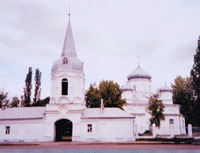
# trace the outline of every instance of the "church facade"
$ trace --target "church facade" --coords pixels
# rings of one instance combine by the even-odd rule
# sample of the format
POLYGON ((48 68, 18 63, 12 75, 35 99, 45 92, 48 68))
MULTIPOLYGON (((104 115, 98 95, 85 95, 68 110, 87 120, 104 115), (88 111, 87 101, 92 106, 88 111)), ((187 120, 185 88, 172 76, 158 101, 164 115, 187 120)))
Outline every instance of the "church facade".
POLYGON ((135 116, 128 113, 118 108, 103 108, 103 100, 101 103, 101 108, 86 108, 85 103, 85 77, 83 67, 83 62, 77 57, 70 21, 69 21, 62 51, 60 58, 53 63, 51 74, 51 96, 49 104, 45 107, 28 107, 8 108, 0 110, 0 142, 22 141, 24 142, 47 141, 100 141, 106 142, 135 141, 134 124, 135 116))
MULTIPOLYGON (((126 99, 127 103, 124 107, 124 111, 118 108, 103 108, 103 101, 101 101, 101 108, 86 108, 85 103, 85 78, 83 66, 83 62, 78 58, 75 47, 70 21, 69 21, 63 47, 60 58, 53 63, 51 74, 51 95, 49 104, 45 107, 28 107, 6 108, 2 108, 0 111, 0 142, 25 142, 48 141, 88 141, 111 142, 130 142, 135 141, 137 133, 143 133, 147 130, 149 130, 149 116, 145 109, 148 102, 148 97, 152 94, 150 89, 151 85, 151 76, 146 73, 140 66, 129 75, 126 85, 121 88, 123 92, 122 97, 126 99)), ((165 112, 166 120, 162 124, 158 134, 167 134, 173 123, 174 132, 177 134, 181 134, 185 132, 184 121, 184 117, 180 114, 178 105, 173 105, 171 98, 171 90, 165 87, 159 91, 160 98, 162 99, 166 107, 165 112)))
POLYGON ((163 102, 165 109, 164 107, 164 112, 165 120, 162 120, 161 123, 160 128, 156 128, 156 135, 158 135, 168 137, 173 137, 171 136, 186 134, 185 127, 185 119, 181 113, 180 112, 180 106, 175 104, 173 104, 172 97, 172 90, 166 84, 161 88, 157 90, 157 93, 152 93, 151 90, 151 75, 144 70, 140 65, 138 62, 138 67, 131 73, 128 75, 126 84, 122 87, 122 98, 125 98, 127 103, 124 107, 124 110, 128 112, 136 117, 135 122, 135 127, 136 133, 141 134, 151 130, 151 127, 149 127, 150 123, 149 119, 151 117, 149 113, 147 113, 147 109, 149 98, 150 96, 157 95, 159 99, 163 102))

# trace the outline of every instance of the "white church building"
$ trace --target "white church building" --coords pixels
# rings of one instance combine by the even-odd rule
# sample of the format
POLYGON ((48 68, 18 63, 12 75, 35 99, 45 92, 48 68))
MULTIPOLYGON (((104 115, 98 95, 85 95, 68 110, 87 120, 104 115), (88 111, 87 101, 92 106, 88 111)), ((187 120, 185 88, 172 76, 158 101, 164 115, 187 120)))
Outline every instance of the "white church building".
MULTIPOLYGON (((45 107, 28 107, 6 108, 2 108, 0 111, 0 142, 25 142, 48 141, 88 141, 111 142, 130 142, 135 141, 138 133, 143 133, 147 130, 149 130, 149 115, 146 111, 149 96, 152 95, 151 90, 151 76, 147 73, 139 66, 128 76, 128 80, 125 86, 121 87, 123 92, 122 97, 126 99, 127 103, 124 107, 124 111, 118 108, 103 108, 103 101, 100 108, 86 108, 85 103, 85 77, 83 67, 83 62, 77 57, 71 26, 69 21, 62 51, 60 58, 53 63, 51 74, 51 95, 49 104, 45 107)), ((165 105, 165 121, 162 122, 161 127, 157 132, 157 134, 170 134, 172 127, 174 132, 177 135, 185 133, 185 125, 184 117, 180 114, 178 105, 172 104, 172 93, 170 89, 166 87, 159 89, 159 94, 165 105)))
MULTIPOLYGON (((149 118, 150 120, 150 115, 146 110, 148 105, 149 97, 153 95, 154 95, 151 90, 151 75, 148 73, 143 69, 142 68, 138 62, 138 66, 133 72, 128 75, 126 84, 122 87, 122 98, 125 98, 127 103, 124 107, 124 110, 129 113, 135 116, 135 133, 139 134, 143 134, 145 131, 149 131, 151 128, 149 127, 150 123, 149 118)), ((180 115, 180 105, 173 104, 172 97, 172 90, 166 84, 161 88, 156 93, 165 106, 164 111, 165 120, 161 122, 161 127, 156 129, 156 134, 161 136, 170 137, 177 135, 185 134, 186 133, 185 128, 185 119, 181 113, 180 115)))

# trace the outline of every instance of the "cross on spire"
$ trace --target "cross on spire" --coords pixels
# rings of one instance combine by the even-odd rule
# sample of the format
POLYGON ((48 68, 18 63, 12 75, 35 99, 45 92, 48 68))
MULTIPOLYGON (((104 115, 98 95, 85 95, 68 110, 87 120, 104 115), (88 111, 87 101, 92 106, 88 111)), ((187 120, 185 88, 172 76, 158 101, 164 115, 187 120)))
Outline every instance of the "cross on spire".
POLYGON ((69 1, 69 5, 68 3, 69 7, 68 10, 69 8, 68 12, 69 20, 70 23, 70 0, 69 1))
POLYGON ((69 14, 68 12, 69 20, 68 25, 65 37, 63 48, 61 56, 75 57, 77 56, 76 53, 74 42, 72 31, 70 21, 70 0, 69 3, 69 14))

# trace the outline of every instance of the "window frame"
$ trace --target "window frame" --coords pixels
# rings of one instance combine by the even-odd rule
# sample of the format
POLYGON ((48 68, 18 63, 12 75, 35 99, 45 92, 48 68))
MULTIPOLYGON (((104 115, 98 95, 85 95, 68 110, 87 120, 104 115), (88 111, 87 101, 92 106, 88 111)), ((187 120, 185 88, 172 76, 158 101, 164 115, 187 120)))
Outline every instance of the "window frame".
POLYGON ((67 64, 68 63, 68 59, 67 58, 63 58, 63 64, 67 64))
POLYGON ((68 79, 64 78, 63 78, 61 82, 61 95, 66 95, 64 96, 68 95, 68 79))
POLYGON ((87 124, 87 131, 88 133, 92 133, 92 124, 87 124))
POLYGON ((5 133, 6 135, 10 134, 10 130, 11 132, 10 128, 11 130, 10 126, 5 126, 5 133))
POLYGON ((174 119, 169 119, 169 123, 170 127, 172 125, 174 125, 174 119))

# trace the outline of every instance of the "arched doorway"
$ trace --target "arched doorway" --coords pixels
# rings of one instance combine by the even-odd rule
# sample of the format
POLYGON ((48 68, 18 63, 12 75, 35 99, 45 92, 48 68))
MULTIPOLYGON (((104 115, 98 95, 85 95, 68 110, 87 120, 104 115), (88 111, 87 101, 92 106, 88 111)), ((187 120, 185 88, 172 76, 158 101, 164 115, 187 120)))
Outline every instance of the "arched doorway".
POLYGON ((72 141, 72 122, 70 120, 66 119, 63 119, 59 120, 55 122, 55 141, 72 141))

